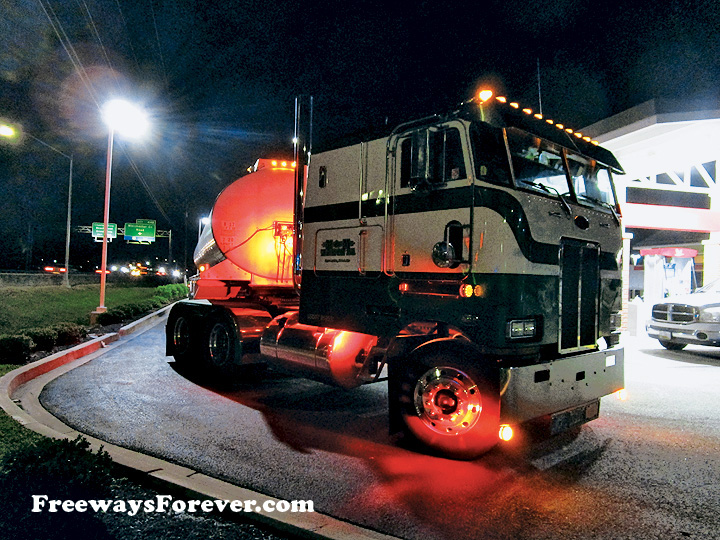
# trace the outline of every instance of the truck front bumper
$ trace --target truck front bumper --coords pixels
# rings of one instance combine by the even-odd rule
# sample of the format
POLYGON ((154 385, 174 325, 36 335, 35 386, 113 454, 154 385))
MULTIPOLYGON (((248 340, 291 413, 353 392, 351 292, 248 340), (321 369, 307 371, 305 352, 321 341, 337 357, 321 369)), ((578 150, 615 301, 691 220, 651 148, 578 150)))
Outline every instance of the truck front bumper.
POLYGON ((580 354, 537 365, 506 368, 501 372, 501 423, 515 424, 555 413, 572 410, 584 405, 596 402, 603 396, 611 394, 624 388, 624 350, 621 346, 609 349, 580 354))

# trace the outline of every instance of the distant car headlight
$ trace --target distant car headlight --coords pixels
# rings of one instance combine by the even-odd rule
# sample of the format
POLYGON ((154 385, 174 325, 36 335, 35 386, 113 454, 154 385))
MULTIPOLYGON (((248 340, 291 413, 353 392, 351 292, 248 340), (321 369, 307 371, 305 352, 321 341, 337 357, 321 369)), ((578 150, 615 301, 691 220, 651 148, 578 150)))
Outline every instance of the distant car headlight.
POLYGON ((702 322, 715 322, 720 323, 720 306, 714 306, 716 307, 701 308, 699 316, 699 320, 702 322))

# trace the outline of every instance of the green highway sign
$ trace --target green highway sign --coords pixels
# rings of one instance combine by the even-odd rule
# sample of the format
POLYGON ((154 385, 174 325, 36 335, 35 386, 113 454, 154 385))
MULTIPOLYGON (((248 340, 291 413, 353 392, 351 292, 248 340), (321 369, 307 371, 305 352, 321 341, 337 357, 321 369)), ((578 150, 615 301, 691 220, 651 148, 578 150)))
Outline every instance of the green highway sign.
MULTIPOLYGON (((104 223, 100 222, 92 222, 92 236, 96 238, 104 238, 104 223)), ((117 238, 117 223, 108 223, 108 239, 117 238)))
POLYGON ((124 234, 125 240, 134 241, 140 241, 151 242, 155 240, 156 232, 156 224, 155 220, 144 220, 138 219, 136 223, 126 223, 125 225, 124 234))

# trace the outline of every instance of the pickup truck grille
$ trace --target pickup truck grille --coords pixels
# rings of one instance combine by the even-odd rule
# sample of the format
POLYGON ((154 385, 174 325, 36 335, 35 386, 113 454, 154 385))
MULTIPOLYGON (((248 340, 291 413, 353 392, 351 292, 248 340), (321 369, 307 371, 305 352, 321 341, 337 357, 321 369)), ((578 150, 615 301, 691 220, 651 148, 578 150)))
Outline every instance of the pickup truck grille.
POLYGON ((689 323, 696 321, 698 314, 698 308, 692 306, 681 304, 656 304, 652 310, 652 317, 654 320, 680 323, 689 323))

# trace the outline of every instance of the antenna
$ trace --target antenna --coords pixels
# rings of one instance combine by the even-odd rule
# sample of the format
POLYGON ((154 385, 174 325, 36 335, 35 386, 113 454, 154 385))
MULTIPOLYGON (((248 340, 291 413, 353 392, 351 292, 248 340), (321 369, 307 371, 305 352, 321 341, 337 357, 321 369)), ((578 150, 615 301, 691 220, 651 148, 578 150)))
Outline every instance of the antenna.
POLYGON ((541 115, 543 114, 542 103, 541 87, 540 70, 540 61, 538 56, 537 61, 537 80, 538 90, 539 108, 539 112, 541 115))

